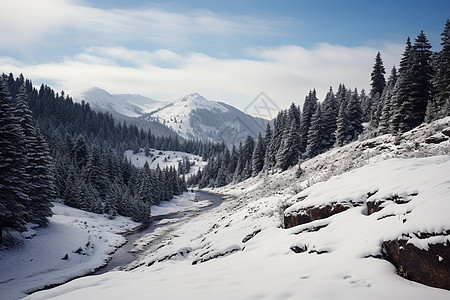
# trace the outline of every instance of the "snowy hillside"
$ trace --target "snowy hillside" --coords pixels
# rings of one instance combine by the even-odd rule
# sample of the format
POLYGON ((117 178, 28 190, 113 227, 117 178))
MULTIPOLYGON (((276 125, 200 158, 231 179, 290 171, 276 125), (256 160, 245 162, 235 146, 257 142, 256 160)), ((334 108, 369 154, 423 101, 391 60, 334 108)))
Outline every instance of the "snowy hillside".
MULTIPOLYGON (((96 299, 104 297, 111 299, 140 299, 145 295, 165 299, 291 299, 381 299, 385 298, 406 299, 449 299, 450 291, 420 284, 398 276, 396 268, 382 257, 385 243, 406 239, 405 249, 412 244, 421 251, 433 249, 434 245, 448 245, 450 241, 449 197, 450 183, 450 117, 430 124, 425 124, 397 138, 389 135, 350 144, 344 147, 332 150, 302 164, 303 174, 296 179, 296 167, 282 173, 258 175, 241 183, 214 190, 232 197, 217 208, 186 220, 184 224, 178 224, 167 234, 144 236, 137 247, 147 244, 153 245, 139 260, 131 264, 128 272, 110 272, 100 276, 78 279, 59 287, 31 295, 28 299, 96 299), (286 218, 305 215, 310 208, 336 207, 340 203, 346 208, 332 215, 284 229, 286 218)), ((430 257, 437 267, 449 268, 448 250, 430 257)))
POLYGON ((173 167, 178 170, 179 163, 183 163, 183 159, 186 158, 188 159, 190 165, 190 169, 186 176, 197 173, 199 169, 200 171, 207 163, 199 156, 183 152, 177 151, 163 151, 154 149, 150 149, 147 157, 144 151, 134 154, 132 150, 127 150, 124 155, 127 160, 128 160, 134 165, 138 167, 143 167, 146 161, 148 163, 150 168, 154 170, 158 166, 162 169, 169 167, 173 167))
POLYGON ((100 88, 94 87, 92 88, 71 92, 71 95, 75 101, 80 102, 84 100, 90 104, 91 108, 101 111, 106 111, 119 114, 130 117, 138 117, 145 113, 148 113, 167 104, 138 94, 111 94, 100 88))
POLYGON ((24 297, 26 293, 41 289, 50 284, 61 283, 78 276, 86 274, 98 267, 104 265, 108 258, 110 253, 127 240, 119 234, 140 225, 126 217, 118 216, 113 221, 104 216, 75 209, 59 203, 54 203, 53 211, 54 215, 51 218, 48 227, 38 229, 29 233, 35 237, 24 240, 20 247, 14 248, 7 251, 0 251, 0 259, 2 267, 0 269, 0 299, 17 299, 24 297))
POLYGON ((144 116, 144 118, 151 120, 156 120, 170 128, 186 139, 204 139, 218 142, 223 141, 230 144, 237 144, 242 141, 249 135, 256 137, 260 131, 264 132, 268 121, 263 119, 250 116, 231 106, 221 102, 211 101, 196 93, 193 93, 144 116))

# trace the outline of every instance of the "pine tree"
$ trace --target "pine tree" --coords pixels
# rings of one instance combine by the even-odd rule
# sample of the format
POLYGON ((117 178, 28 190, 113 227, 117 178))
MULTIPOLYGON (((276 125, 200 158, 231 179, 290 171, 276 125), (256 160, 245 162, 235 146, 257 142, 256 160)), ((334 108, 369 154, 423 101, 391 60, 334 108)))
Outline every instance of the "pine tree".
POLYGON ((285 129, 286 116, 284 111, 280 111, 274 121, 274 126, 271 137, 270 142, 266 148, 266 152, 264 170, 273 170, 277 163, 277 154, 281 146, 283 137, 283 133, 285 129))
POLYGON ((311 124, 310 129, 308 135, 308 143, 306 151, 309 158, 311 158, 319 154, 324 151, 323 138, 323 121, 321 113, 321 107, 320 103, 318 103, 316 111, 311 120, 311 124))
POLYGON ((360 102, 358 97, 358 93, 356 89, 355 89, 354 93, 352 93, 350 100, 347 105, 346 110, 347 110, 346 114, 350 124, 349 131, 349 133, 351 137, 351 141, 352 141, 356 140, 363 130, 362 121, 362 111, 360 102))
POLYGON ((410 86, 412 81, 411 77, 411 73, 409 71, 412 65, 412 47, 409 36, 407 39, 405 50, 403 54, 400 62, 399 71, 399 75, 396 82, 390 104, 389 132, 393 134, 397 134, 400 129, 400 124, 405 117, 405 112, 401 109, 403 102, 407 101, 410 94, 410 86))
POLYGON ((332 148, 335 142, 335 133, 337 128, 336 124, 337 118, 339 111, 339 103, 333 92, 331 86, 322 104, 321 111, 323 123, 323 132, 322 137, 323 141, 324 149, 328 149, 332 148))
POLYGON ((0 175, 0 244, 2 240, 2 233, 4 229, 16 230, 21 231, 25 230, 26 219, 24 213, 24 209, 30 200, 24 189, 25 183, 25 167, 26 159, 23 142, 24 138, 24 134, 18 119, 13 113, 13 108, 8 89, 4 80, 0 77, 0 175))
POLYGON ((383 62, 381 58, 381 54, 382 53, 378 52, 375 59, 375 63, 371 75, 371 86, 370 97, 374 98, 378 96, 378 98, 380 98, 385 87, 386 83, 384 75, 385 73, 385 69, 383 65, 383 62))
POLYGON ((441 41, 442 48, 436 55, 435 62, 436 70, 433 82, 434 82, 435 89, 436 93, 434 102, 436 107, 436 111, 435 116, 430 116, 429 119, 432 120, 437 118, 446 116, 450 115, 450 19, 447 19, 445 25, 443 32, 441 34, 441 41))
POLYGON ((390 76, 388 79, 387 84, 383 92, 381 100, 378 106, 376 115, 378 119, 378 134, 385 134, 389 132, 389 121, 391 112, 393 92, 397 81, 397 71, 394 65, 390 76))
POLYGON ((311 122, 312 115, 315 113, 317 105, 318 100, 317 102, 316 91, 315 90, 311 91, 310 91, 308 96, 306 97, 304 102, 302 116, 300 130, 301 140, 300 147, 299 151, 302 153, 306 151, 306 147, 308 143, 308 133, 311 122))
POLYGON ((265 151, 265 147, 264 140, 260 132, 253 152, 252 159, 252 176, 255 176, 261 172, 263 168, 264 164, 265 151))
POLYGON ((238 162, 238 154, 235 145, 233 145, 231 151, 229 164, 227 170, 227 177, 226 181, 229 182, 230 182, 233 180, 233 176, 236 170, 238 162))
POLYGON ((351 137, 349 133, 351 127, 347 114, 346 105, 346 101, 342 102, 340 107, 339 112, 337 119, 337 127, 335 135, 336 140, 335 142, 335 146, 342 146, 349 142, 351 139, 351 137))
POLYGON ((426 112, 427 104, 433 100, 433 87, 431 83, 433 72, 431 65, 431 46, 422 30, 421 33, 418 35, 412 48, 411 55, 412 62, 408 71, 409 75, 409 87, 410 85, 408 96, 401 104, 400 109, 401 113, 404 117, 401 121, 399 127, 400 131, 404 132, 420 125, 424 121, 426 112))
POLYGON ((30 196, 30 201, 25 205, 25 209, 27 217, 27 221, 40 225, 47 225, 48 219, 52 214, 51 209, 52 205, 51 201, 55 199, 54 175, 52 164, 52 160, 49 154, 48 147, 38 129, 35 128, 31 112, 28 107, 25 87, 22 85, 19 89, 16 96, 16 103, 15 114, 20 120, 20 124, 24 134, 24 144, 26 151, 26 157, 25 176, 26 184, 24 188, 26 193, 30 196))
POLYGON ((297 132, 296 133, 297 127, 295 120, 292 120, 289 129, 283 137, 282 143, 280 148, 279 148, 276 156, 277 164, 276 166, 283 171, 290 167, 294 165, 298 162, 298 148, 295 148, 294 146, 296 142, 296 138, 297 132))

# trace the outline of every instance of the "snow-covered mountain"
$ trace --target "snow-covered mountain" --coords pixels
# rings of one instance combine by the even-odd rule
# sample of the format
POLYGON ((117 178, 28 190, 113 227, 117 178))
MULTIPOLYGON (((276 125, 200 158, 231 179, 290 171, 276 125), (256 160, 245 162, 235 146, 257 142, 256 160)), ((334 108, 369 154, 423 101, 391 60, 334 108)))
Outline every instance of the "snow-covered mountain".
POLYGON ((72 97, 75 101, 80 102, 84 100, 89 103, 94 110, 107 111, 114 114, 115 113, 129 117, 138 117, 146 113, 153 111, 158 108, 163 106, 167 103, 137 94, 109 94, 107 91, 97 87, 90 88, 71 92, 72 97))
POLYGON ((213 101, 207 99, 197 93, 193 93, 186 96, 142 117, 148 120, 155 120, 165 125, 187 139, 199 139, 215 141, 223 141, 228 144, 237 144, 245 139, 249 135, 257 138, 258 133, 264 131, 268 120, 263 119, 251 116, 225 103, 213 101))
POLYGON ((228 144, 237 144, 248 136, 257 137, 260 131, 264 133, 268 120, 251 116, 225 103, 208 100, 197 93, 192 93, 172 102, 164 102, 136 94, 111 94, 100 88, 95 87, 71 92, 72 97, 76 102, 87 101, 93 110, 111 113, 116 118, 144 126, 149 122, 157 122, 171 129, 185 139, 198 139, 219 142, 224 142, 228 144))
POLYGON ((108 112, 117 120, 121 122, 124 121, 128 124, 133 124, 145 130, 151 130, 154 135, 161 136, 177 135, 176 133, 157 121, 148 122, 150 121, 140 119, 139 117, 146 113, 153 111, 167 104, 166 102, 159 101, 137 94, 112 94, 98 87, 91 88, 70 92, 70 94, 73 100, 80 103, 83 101, 87 102, 93 110, 101 112, 108 112))

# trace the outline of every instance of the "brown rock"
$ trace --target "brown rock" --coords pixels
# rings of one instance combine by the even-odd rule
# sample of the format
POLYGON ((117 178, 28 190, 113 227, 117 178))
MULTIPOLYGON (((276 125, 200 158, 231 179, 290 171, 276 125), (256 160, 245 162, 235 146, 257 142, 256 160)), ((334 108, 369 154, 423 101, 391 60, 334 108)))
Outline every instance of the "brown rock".
POLYGON ((408 244, 406 239, 400 239, 402 240, 385 241, 382 246, 383 250, 384 258, 393 264, 397 269, 399 275, 407 279, 421 283, 430 286, 450 290, 450 248, 448 243, 430 244, 428 250, 419 249, 412 244, 408 244))
POLYGON ((437 133, 425 139, 425 143, 430 144, 438 144, 440 143, 448 140, 448 136, 442 133, 437 133))
POLYGON ((351 207, 348 205, 344 205, 340 203, 333 204, 329 204, 325 206, 315 207, 306 208, 300 211, 296 214, 284 215, 284 227, 289 228, 303 224, 305 224, 315 220, 323 219, 344 211, 351 207))

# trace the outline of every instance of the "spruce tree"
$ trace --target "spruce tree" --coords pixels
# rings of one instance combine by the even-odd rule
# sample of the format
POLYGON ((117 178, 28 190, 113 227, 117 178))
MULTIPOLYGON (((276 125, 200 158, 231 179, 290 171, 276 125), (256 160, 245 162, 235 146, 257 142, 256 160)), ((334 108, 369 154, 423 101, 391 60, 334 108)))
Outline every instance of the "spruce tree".
POLYGON ((24 153, 24 134, 19 122, 20 120, 13 113, 13 108, 8 89, 4 80, 0 76, 0 175, 0 244, 2 240, 2 234, 5 229, 22 231, 25 230, 26 218, 23 210, 30 200, 24 188, 27 184, 25 180, 26 175, 25 170, 26 157, 24 153))
POLYGON ((387 84, 383 92, 381 100, 378 106, 376 115, 378 120, 378 134, 385 134, 389 132, 389 123, 391 111, 393 94, 397 79, 397 71, 394 65, 390 76, 388 79, 387 84))
POLYGON ((296 138, 297 132, 294 131, 298 129, 294 119, 292 121, 289 128, 283 138, 281 145, 278 150, 276 157, 277 165, 275 165, 283 171, 290 167, 294 165, 298 162, 298 149, 294 148, 294 144, 296 143, 296 138))
POLYGON ((385 70, 381 56, 381 52, 378 52, 375 59, 375 63, 371 75, 371 87, 370 96, 373 98, 377 97, 380 98, 385 87, 386 83, 384 75, 386 73, 385 70))
POLYGON ((16 103, 15 114, 20 120, 20 124, 24 134, 24 144, 26 151, 26 155, 25 178, 26 184, 24 188, 26 193, 30 197, 30 201, 25 205, 25 209, 27 217, 27 221, 40 225, 47 225, 48 219, 52 214, 51 209, 52 205, 51 201, 55 199, 54 175, 52 163, 52 160, 49 154, 48 147, 38 129, 34 128, 34 122, 27 104, 27 94, 23 84, 19 89, 16 96, 16 103))
POLYGON ((441 41, 442 49, 436 54, 435 59, 436 72, 433 81, 435 88, 435 100, 434 102, 436 107, 435 112, 435 116, 429 116, 430 120, 450 115, 450 19, 447 19, 445 25, 443 32, 441 34, 441 41))
POLYGON ((316 110, 318 100, 317 99, 315 90, 311 91, 310 91, 308 95, 305 99, 303 107, 300 131, 301 140, 300 147, 299 151, 302 153, 306 151, 306 147, 308 142, 308 136, 309 128, 311 124, 311 119, 316 110))
POLYGON ((285 129, 286 116, 284 111, 280 111, 274 121, 274 127, 272 133, 272 137, 269 144, 267 145, 266 150, 265 162, 264 169, 267 170, 273 170, 277 163, 277 154, 281 146, 283 137, 283 133, 285 129))
POLYGON ((332 148, 335 142, 335 132, 337 128, 336 124, 337 118, 339 111, 339 103, 333 92, 331 86, 322 104, 321 111, 323 123, 323 134, 322 134, 324 149, 328 149, 332 148))
POLYGON ((308 135, 308 143, 306 151, 309 158, 311 158, 321 153, 325 150, 323 143, 324 142, 323 135, 323 121, 321 113, 321 107, 320 103, 318 103, 316 111, 311 120, 311 124, 310 129, 308 135))
POLYGON ((264 164, 265 150, 264 139, 261 134, 260 132, 253 152, 252 159, 252 176, 255 176, 261 172, 263 168, 264 164))
POLYGON ((411 76, 410 69, 412 65, 412 47, 409 36, 407 40, 405 49, 401 59, 398 72, 399 74, 393 91, 393 95, 390 102, 390 111, 389 128, 389 132, 393 134, 398 134, 400 128, 400 124, 405 117, 405 112, 401 109, 403 105, 403 102, 407 101, 410 94, 410 90, 412 81, 411 76))
POLYGON ((343 101, 340 106, 339 113, 337 119, 337 127, 335 135, 335 146, 339 147, 344 145, 350 141, 351 137, 349 133, 351 128, 351 127, 347 114, 346 106, 346 102, 344 101, 343 101))
POLYGON ((352 93, 350 100, 347 105, 346 110, 347 110, 346 114, 350 124, 349 131, 350 137, 351 135, 350 140, 352 141, 356 140, 363 130, 362 121, 362 112, 361 105, 359 99, 357 90, 355 89, 354 93, 352 93))
POLYGON ((417 37, 411 51, 411 64, 408 70, 409 88, 409 92, 405 100, 401 104, 400 109, 401 115, 405 117, 400 121, 399 130, 404 132, 420 125, 424 121, 427 107, 427 104, 433 100, 433 87, 431 82, 433 75, 433 70, 431 66, 431 45, 422 30, 421 32, 417 37))

